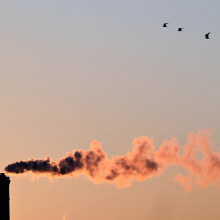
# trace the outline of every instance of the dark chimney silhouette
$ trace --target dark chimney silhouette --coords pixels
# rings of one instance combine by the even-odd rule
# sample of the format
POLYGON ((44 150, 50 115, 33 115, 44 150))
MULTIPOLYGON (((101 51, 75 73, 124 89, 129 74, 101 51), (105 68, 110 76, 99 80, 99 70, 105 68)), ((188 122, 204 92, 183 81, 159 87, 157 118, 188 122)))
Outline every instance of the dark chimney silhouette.
POLYGON ((9 190, 10 178, 5 175, 4 173, 0 173, 0 204, 0 219, 3 220, 10 220, 10 216, 9 203, 10 198, 9 197, 9 190))

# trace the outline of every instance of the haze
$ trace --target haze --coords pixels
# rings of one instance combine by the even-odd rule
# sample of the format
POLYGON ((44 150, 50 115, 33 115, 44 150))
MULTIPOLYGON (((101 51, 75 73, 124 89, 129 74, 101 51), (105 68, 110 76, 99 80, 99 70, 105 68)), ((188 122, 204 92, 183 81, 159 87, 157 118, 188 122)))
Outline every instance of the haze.
MULTIPOLYGON (((2 171, 8 163, 31 158, 42 159, 47 155, 56 160, 74 149, 87 150, 93 139, 101 142, 103 149, 109 157, 126 154, 132 147, 132 138, 145 135, 154 138, 156 149, 165 140, 177 137, 181 145, 186 144, 188 134, 192 131, 196 132, 200 129, 210 129, 215 131, 211 139, 216 142, 214 150, 219 152, 220 140, 220 96, 220 66, 219 62, 220 40, 220 2, 216 0, 208 1, 203 0, 187 1, 140 0, 134 1, 117 0, 109 1, 60 1, 54 0, 42 1, 13 0, 1 2, 0 13, 0 68, 0 97, 1 103, 0 122, 0 166, 2 171), (165 22, 169 22, 169 28, 164 30, 161 25, 165 22), (204 33, 212 32, 209 40, 204 39, 204 33), (176 32, 179 26, 184 27, 184 31, 180 33, 176 32)), ((199 188, 191 192, 187 192, 173 180, 177 172, 185 173, 184 168, 172 167, 164 172, 162 176, 135 183, 130 188, 120 189, 108 184, 95 185, 85 177, 73 178, 64 178, 51 182, 45 177, 33 180, 30 175, 16 177, 11 175, 11 219, 16 220, 60 220, 64 219, 95 220, 131 220, 136 219, 167 220, 220 219, 219 205, 220 199, 219 189, 212 187, 205 189, 199 188)))

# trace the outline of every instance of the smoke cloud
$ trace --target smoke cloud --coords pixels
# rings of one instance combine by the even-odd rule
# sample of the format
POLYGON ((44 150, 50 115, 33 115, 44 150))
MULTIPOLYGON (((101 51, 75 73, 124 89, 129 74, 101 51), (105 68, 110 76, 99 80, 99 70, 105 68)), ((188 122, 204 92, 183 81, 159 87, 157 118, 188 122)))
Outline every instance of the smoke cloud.
POLYGON ((49 177, 76 176, 82 174, 88 177, 93 183, 109 183, 114 184, 118 187, 127 187, 134 181, 143 181, 149 178, 160 175, 168 166, 182 166, 188 173, 187 177, 179 174, 173 179, 186 189, 184 190, 191 191, 195 186, 206 187, 213 185, 219 186, 220 180, 220 154, 211 150, 214 144, 210 139, 210 131, 200 131, 196 134, 192 133, 188 134, 188 142, 183 149, 183 153, 180 154, 181 147, 176 139, 167 140, 162 143, 158 150, 155 150, 152 138, 144 137, 135 138, 133 142, 134 148, 124 156, 117 156, 109 159, 106 154, 102 149, 100 143, 96 141, 92 141, 89 150, 75 150, 71 153, 67 153, 66 157, 62 158, 56 162, 48 157, 40 160, 30 159, 26 161, 21 161, 10 164, 4 168, 7 173, 21 174, 31 172, 34 174, 43 174, 49 177), (196 152, 202 153, 202 158, 197 160, 196 152))

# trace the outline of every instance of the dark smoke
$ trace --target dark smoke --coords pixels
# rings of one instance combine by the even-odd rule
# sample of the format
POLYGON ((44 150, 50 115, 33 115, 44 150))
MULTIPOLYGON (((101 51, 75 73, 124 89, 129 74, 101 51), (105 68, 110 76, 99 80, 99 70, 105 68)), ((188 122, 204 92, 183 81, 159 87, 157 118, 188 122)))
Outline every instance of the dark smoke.
POLYGON ((13 163, 5 167, 5 171, 9 173, 20 174, 30 172, 34 174, 43 174, 50 177, 73 176, 80 174, 87 176, 92 181, 95 183, 101 183, 105 182, 115 184, 119 187, 125 187, 130 185, 132 181, 142 181, 146 179, 160 174, 165 167, 172 165, 179 165, 188 170, 189 174, 185 177, 179 174, 175 177, 175 181, 179 182, 187 190, 192 190, 193 186, 197 186, 206 187, 210 185, 220 185, 220 154, 216 152, 212 152, 210 148, 213 144, 209 139, 210 135, 208 131, 201 131, 197 134, 191 133, 188 138, 188 143, 185 147, 183 156, 179 153, 181 148, 176 140, 164 141, 157 152, 153 144, 153 139, 146 137, 135 138, 133 143, 135 147, 124 156, 117 156, 109 159, 106 154, 101 148, 100 143, 94 141, 91 143, 90 150, 83 151, 81 150, 74 150, 73 153, 68 153, 67 156, 56 162, 47 157, 43 160, 36 160, 32 159, 13 163), (196 150, 203 154, 203 158, 201 160, 197 160, 194 155, 196 150))

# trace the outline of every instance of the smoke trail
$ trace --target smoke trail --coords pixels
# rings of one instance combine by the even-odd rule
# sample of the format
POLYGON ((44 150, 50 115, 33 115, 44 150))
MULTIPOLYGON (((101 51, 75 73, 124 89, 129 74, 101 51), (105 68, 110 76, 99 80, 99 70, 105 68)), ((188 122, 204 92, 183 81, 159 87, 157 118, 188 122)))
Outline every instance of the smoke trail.
POLYGON ((32 159, 13 163, 5 167, 5 171, 9 173, 20 174, 28 172, 31 172, 35 174, 44 174, 51 177, 74 176, 81 174, 86 175, 89 179, 95 183, 109 183, 114 184, 118 187, 127 187, 134 181, 143 181, 154 176, 161 174, 164 169, 165 168, 172 165, 178 165, 184 167, 188 172, 188 176, 183 176, 179 173, 174 179, 188 191, 192 190, 196 186, 207 187, 211 185, 219 185, 220 181, 220 154, 216 152, 212 152, 210 148, 211 148, 213 144, 210 139, 210 132, 206 131, 199 131, 198 134, 190 133, 188 137, 188 143, 184 148, 184 152, 181 156, 180 151, 181 148, 176 139, 172 139, 169 141, 164 141, 158 150, 155 150, 153 143, 153 139, 146 137, 141 137, 135 138, 133 142, 134 148, 124 156, 117 156, 109 159, 106 154, 101 148, 101 144, 96 141, 92 142, 89 150, 74 150, 65 157, 56 162, 47 157, 42 160, 36 160, 32 159), (195 156, 196 150, 204 155, 201 160, 197 160, 195 156))

